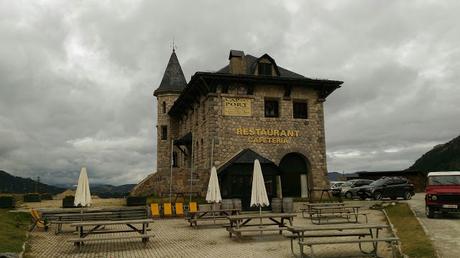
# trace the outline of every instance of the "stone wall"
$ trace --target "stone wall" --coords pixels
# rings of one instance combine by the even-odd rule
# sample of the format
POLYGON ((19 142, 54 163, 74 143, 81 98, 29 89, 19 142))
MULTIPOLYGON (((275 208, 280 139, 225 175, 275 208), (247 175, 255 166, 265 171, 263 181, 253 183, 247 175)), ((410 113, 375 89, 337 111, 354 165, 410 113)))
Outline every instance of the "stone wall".
POLYGON ((172 106, 179 95, 177 94, 160 94, 157 98, 157 122, 156 126, 157 144, 157 171, 169 168, 171 164, 170 162, 171 158, 171 139, 173 139, 177 133, 177 127, 167 113, 172 106), (168 135, 167 140, 161 140, 161 126, 168 126, 168 135), (163 101, 166 105, 166 112, 163 112, 163 101))
POLYGON ((227 93, 222 93, 222 88, 218 88, 216 93, 210 93, 206 96, 202 96, 199 102, 186 115, 179 119, 170 118, 162 112, 162 102, 166 101, 168 110, 178 95, 158 96, 157 155, 157 172, 155 176, 143 183, 144 187, 138 187, 146 189, 138 192, 148 193, 169 191, 169 182, 171 137, 178 139, 189 132, 193 134, 193 163, 190 162, 192 154, 182 147, 186 154, 174 147, 178 154, 179 168, 174 168, 174 187, 179 191, 189 191, 190 164, 192 164, 199 180, 195 182, 194 188, 206 191, 208 177, 202 177, 210 172, 211 164, 211 156, 213 156, 212 164, 218 168, 245 148, 250 148, 278 165, 285 155, 293 152, 300 153, 308 159, 311 169, 308 175, 309 188, 314 187, 320 188, 328 186, 326 161, 324 127, 323 102, 318 100, 318 96, 316 90, 298 86, 293 86, 289 98, 284 97, 284 88, 276 85, 259 85, 255 87, 253 95, 246 95, 242 85, 232 84, 229 88, 227 93), (297 132, 296 137, 283 137, 283 143, 262 143, 251 141, 251 136, 238 133, 241 128, 252 128, 272 130, 288 130, 297 132), (222 97, 230 97, 247 98, 251 100, 252 116, 248 117, 230 116, 223 116, 222 97), (308 101, 308 119, 293 119, 293 101, 308 101), (266 98, 277 100, 279 104, 279 117, 275 118, 264 117, 264 102, 266 98), (161 140, 161 130, 160 125, 168 125, 168 140, 161 140))

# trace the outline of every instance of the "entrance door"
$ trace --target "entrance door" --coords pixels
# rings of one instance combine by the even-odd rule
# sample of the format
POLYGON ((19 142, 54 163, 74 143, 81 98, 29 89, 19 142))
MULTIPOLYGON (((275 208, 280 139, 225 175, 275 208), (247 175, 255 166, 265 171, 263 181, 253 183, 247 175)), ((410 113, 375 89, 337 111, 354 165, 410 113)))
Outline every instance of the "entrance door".
POLYGON ((310 167, 308 160, 302 154, 296 153, 289 153, 284 156, 281 160, 279 167, 281 171, 281 181, 283 197, 303 197, 308 195, 308 178, 310 167))

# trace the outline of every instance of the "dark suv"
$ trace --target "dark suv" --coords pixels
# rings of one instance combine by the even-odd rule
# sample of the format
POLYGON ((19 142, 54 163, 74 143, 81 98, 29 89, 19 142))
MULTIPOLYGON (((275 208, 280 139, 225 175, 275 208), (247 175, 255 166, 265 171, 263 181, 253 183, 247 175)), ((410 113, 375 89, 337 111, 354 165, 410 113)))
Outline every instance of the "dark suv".
POLYGON ((358 191, 357 194, 361 199, 372 198, 376 200, 380 200, 385 197, 388 197, 392 199, 396 199, 397 197, 401 197, 407 200, 413 198, 411 197, 415 194, 414 189, 414 185, 409 183, 406 178, 398 177, 384 177, 375 181, 369 185, 361 187, 358 191))

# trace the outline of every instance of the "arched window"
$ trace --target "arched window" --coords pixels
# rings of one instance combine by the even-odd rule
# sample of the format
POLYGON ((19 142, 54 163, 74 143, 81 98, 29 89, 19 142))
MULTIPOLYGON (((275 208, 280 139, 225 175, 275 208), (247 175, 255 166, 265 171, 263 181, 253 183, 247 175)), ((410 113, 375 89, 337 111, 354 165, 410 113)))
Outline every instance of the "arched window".
POLYGON ((162 105, 162 112, 165 113, 166 113, 166 102, 163 102, 162 105))

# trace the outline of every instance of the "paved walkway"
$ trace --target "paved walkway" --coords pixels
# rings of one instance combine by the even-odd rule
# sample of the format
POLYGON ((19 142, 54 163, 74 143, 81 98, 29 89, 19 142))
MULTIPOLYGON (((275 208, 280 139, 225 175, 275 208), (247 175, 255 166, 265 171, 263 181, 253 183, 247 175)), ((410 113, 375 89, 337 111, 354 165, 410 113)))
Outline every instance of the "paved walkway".
POLYGON ((426 230, 429 236, 432 240, 436 249, 442 258, 455 258, 460 257, 459 243, 460 243, 460 215, 449 215, 445 217, 437 217, 432 219, 426 218, 425 211, 424 193, 417 193, 408 203, 415 212, 416 215, 419 219, 426 230))
MULTIPOLYGON (((102 242, 94 242, 85 244, 80 252, 70 243, 65 240, 76 237, 67 226, 68 232, 55 236, 53 228, 48 232, 32 232, 29 244, 30 248, 26 255, 33 257, 106 257, 203 257, 293 257, 290 251, 290 243, 288 239, 280 235, 270 233, 260 236, 256 234, 245 238, 241 241, 230 239, 226 230, 220 226, 210 225, 200 227, 196 229, 191 228, 184 219, 163 219, 151 224, 152 231, 156 236, 145 246, 138 240, 121 240, 102 242)), ((357 245, 336 245, 329 247, 318 246, 314 251, 320 257, 353 257, 360 254, 357 245)), ((385 223, 383 215, 380 211, 370 211, 369 223, 385 223)), ((385 244, 380 244, 379 253, 385 258, 391 253, 391 248, 385 244)), ((300 213, 294 220, 294 225, 309 225, 309 220, 303 218, 300 213)))

